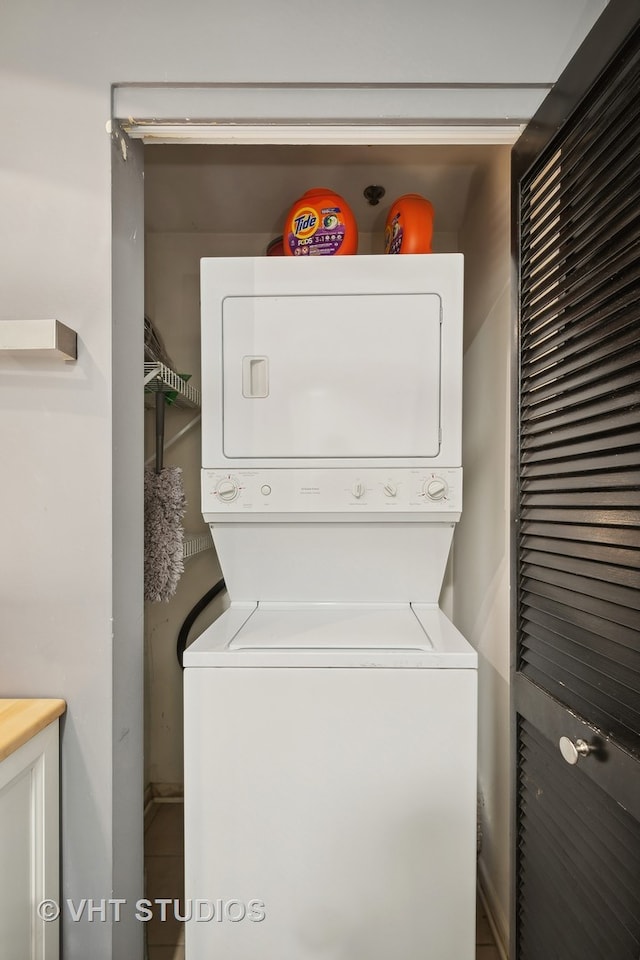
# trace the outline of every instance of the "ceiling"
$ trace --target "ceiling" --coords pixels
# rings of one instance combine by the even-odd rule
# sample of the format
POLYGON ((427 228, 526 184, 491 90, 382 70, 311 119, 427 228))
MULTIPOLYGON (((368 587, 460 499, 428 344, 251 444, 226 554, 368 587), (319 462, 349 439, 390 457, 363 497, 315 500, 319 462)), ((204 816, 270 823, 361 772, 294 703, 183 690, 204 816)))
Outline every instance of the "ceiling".
POLYGON ((428 197, 434 205, 436 231, 456 232, 462 223, 474 176, 487 168, 502 147, 479 145, 383 145, 335 146, 319 145, 178 145, 145 145, 145 219, 147 231, 193 233, 259 233, 275 235, 282 232, 284 219, 290 206, 310 187, 329 187, 342 195, 354 212, 361 233, 381 231, 388 210, 395 199, 405 193, 419 193, 428 197), (386 194, 378 206, 371 206, 362 193, 371 183, 384 186, 386 194))

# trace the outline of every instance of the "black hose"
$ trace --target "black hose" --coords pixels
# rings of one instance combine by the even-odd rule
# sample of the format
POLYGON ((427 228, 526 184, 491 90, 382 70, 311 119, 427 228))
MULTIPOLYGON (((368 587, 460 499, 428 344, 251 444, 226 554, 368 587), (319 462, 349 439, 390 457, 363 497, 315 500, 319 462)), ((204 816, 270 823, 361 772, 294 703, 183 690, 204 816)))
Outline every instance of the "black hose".
POLYGON ((191 628, 198 617, 202 612, 213 600, 213 599, 225 589, 225 582, 222 577, 212 588, 200 598, 188 614, 181 627, 178 635, 176 652, 178 661, 181 669, 184 669, 183 662, 183 657, 187 644, 188 638, 191 628))

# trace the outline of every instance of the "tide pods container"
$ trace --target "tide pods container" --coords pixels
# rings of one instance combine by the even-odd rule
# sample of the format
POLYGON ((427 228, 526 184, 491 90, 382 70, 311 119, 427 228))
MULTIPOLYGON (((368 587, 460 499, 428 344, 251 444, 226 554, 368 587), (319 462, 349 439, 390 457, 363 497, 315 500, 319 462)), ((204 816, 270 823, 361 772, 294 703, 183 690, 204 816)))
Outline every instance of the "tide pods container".
POLYGON ((350 208, 342 197, 328 188, 312 188, 293 204, 287 216, 284 231, 284 253, 289 256, 348 255, 356 254, 358 243, 358 233, 356 221, 350 208))

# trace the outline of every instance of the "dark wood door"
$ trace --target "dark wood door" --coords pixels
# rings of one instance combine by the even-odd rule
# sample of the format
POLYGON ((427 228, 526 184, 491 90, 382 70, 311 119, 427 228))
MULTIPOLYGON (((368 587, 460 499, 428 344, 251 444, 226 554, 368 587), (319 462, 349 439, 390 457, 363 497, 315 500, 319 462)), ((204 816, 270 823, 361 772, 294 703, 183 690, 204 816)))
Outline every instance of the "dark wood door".
POLYGON ((515 407, 514 640, 513 670, 515 801, 514 897, 511 960, 639 960, 640 944, 640 10, 637 3, 612 2, 513 151, 514 249, 518 272, 517 395, 515 407))

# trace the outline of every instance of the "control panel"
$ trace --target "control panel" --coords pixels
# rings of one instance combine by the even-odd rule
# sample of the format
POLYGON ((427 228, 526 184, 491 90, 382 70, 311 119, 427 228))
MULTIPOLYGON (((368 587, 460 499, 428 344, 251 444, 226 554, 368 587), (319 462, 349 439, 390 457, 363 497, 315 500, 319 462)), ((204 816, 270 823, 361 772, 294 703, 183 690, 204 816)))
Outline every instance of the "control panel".
POLYGON ((202 514, 230 515, 260 513, 288 514, 313 513, 362 513, 460 514, 462 507, 462 468, 431 470, 407 468, 385 469, 328 469, 251 469, 230 471, 210 469, 202 470, 202 514))

